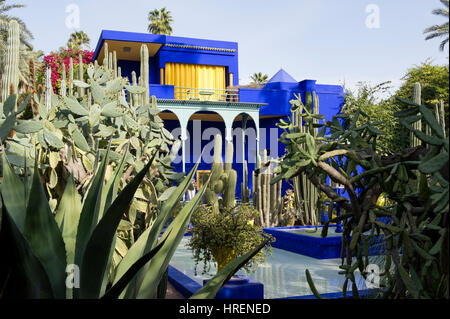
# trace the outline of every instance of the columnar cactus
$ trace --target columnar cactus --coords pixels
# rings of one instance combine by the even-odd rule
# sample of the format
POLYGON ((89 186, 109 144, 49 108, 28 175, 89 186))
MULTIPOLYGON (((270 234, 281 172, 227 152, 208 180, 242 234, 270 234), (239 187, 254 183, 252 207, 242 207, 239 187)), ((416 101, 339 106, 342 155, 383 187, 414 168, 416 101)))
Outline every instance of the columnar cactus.
MULTIPOLYGON (((235 207, 235 192, 237 181, 237 175, 236 171, 232 169, 233 151, 233 143, 228 141, 226 146, 225 161, 225 165, 223 164, 222 157, 222 138, 220 134, 215 136, 214 143, 214 153, 212 166, 210 183, 209 183, 208 188, 205 192, 205 197, 206 203, 212 206, 214 211, 218 212, 222 209, 229 209, 235 207), (221 194, 223 198, 219 199, 219 194, 221 194)), ((207 175, 203 177, 207 180, 207 175)))
MULTIPOLYGON (((83 76, 84 72, 83 67, 83 62, 81 52, 79 55, 79 61, 78 76, 78 80, 83 82, 84 80, 83 76)), ((78 89, 78 97, 83 97, 85 93, 84 88, 83 88, 79 86, 78 89)))
POLYGON ((248 169, 247 162, 248 161, 244 160, 243 171, 243 176, 244 174, 243 181, 241 184, 241 202, 246 203, 248 203, 250 198, 250 190, 248 187, 248 169))
MULTIPOLYGON (((413 90, 413 102, 417 104, 421 105, 421 87, 420 83, 415 83, 413 90)), ((414 135, 414 133, 410 132, 411 147, 415 147, 421 145, 421 142, 419 138, 414 135)), ((421 120, 419 120, 414 123, 413 124, 414 129, 419 130, 417 131, 422 131, 422 125, 421 120)))
POLYGON ((445 139, 447 137, 445 121, 445 117, 444 102, 443 100, 440 100, 439 106, 438 104, 436 104, 435 109, 436 117, 441 126, 443 130, 444 135, 445 139))
MULTIPOLYGON (((297 209, 301 211, 300 218, 300 224, 314 225, 317 224, 317 204, 319 197, 318 191, 314 185, 306 178, 305 173, 293 178, 294 182, 294 192, 297 209)), ((303 109, 298 109, 301 110, 292 113, 293 120, 295 124, 295 132, 305 133, 307 129, 313 130, 309 132, 315 137, 318 135, 318 128, 306 127, 304 126, 302 116, 303 109)), ((314 91, 312 95, 308 91, 305 98, 306 109, 313 114, 319 114, 319 99, 314 91)), ((314 118, 313 124, 317 124, 318 120, 314 118)))
POLYGON ((73 60, 74 59, 70 58, 69 63, 69 96, 73 96, 73 89, 74 71, 73 60))
POLYGON ((66 68, 64 63, 62 63, 62 78, 61 82, 60 95, 62 96, 66 96, 67 94, 67 89, 66 72, 66 68))
POLYGON ((146 105, 149 103, 149 54, 147 45, 143 44, 141 47, 141 73, 142 83, 140 85, 146 89, 144 93, 143 100, 143 104, 146 105))
POLYGON ((257 166, 253 174, 253 205, 260 213, 260 217, 259 224, 264 227, 271 227, 279 225, 281 215, 283 207, 282 192, 281 188, 282 184, 281 180, 275 184, 271 185, 271 181, 275 176, 274 170, 271 164, 269 165, 270 160, 267 156, 267 152, 266 149, 263 153, 263 159, 259 155, 257 166))
POLYGON ((7 48, 5 70, 2 81, 3 81, 2 90, 2 101, 5 101, 10 94, 18 93, 19 73, 19 63, 20 41, 20 28, 18 22, 14 20, 10 20, 8 28, 8 33, 7 48), (14 92, 10 92, 11 86, 14 92))

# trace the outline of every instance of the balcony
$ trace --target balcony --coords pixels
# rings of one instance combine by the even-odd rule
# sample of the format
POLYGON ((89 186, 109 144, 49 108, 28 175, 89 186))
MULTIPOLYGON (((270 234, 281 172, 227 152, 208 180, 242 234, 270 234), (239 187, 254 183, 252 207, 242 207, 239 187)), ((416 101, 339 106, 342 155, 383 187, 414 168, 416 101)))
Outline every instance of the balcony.
POLYGON ((180 87, 176 87, 172 85, 162 85, 150 84, 150 95, 155 95, 159 99, 172 99, 176 100, 197 101, 225 102, 232 102, 234 103, 239 102, 239 89, 219 89, 197 88, 180 87))

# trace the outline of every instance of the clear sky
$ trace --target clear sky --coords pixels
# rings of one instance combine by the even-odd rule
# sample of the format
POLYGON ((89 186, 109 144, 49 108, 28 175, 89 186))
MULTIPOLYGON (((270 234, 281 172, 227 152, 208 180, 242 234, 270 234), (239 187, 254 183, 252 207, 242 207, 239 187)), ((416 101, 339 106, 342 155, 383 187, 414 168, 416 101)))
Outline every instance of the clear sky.
POLYGON ((148 11, 166 6, 174 18, 172 35, 239 42, 239 60, 240 84, 250 83, 250 75, 256 72, 262 72, 272 76, 282 67, 298 81, 305 79, 314 79, 323 84, 343 84, 352 89, 358 81, 368 81, 374 84, 390 80, 397 87, 407 69, 430 58, 437 64, 448 64, 448 45, 444 53, 438 50, 439 40, 424 41, 423 30, 430 25, 445 23, 444 18, 432 15, 431 11, 442 6, 439 0, 282 0, 275 1, 261 0, 218 0, 151 0, 8 0, 7 3, 25 3, 27 8, 11 10, 11 14, 22 18, 34 35, 33 46, 47 53, 64 45, 73 29, 66 27, 68 5, 75 4, 80 8, 80 25, 78 29, 86 32, 91 40, 91 47, 95 47, 102 29, 138 32, 147 32, 148 11))

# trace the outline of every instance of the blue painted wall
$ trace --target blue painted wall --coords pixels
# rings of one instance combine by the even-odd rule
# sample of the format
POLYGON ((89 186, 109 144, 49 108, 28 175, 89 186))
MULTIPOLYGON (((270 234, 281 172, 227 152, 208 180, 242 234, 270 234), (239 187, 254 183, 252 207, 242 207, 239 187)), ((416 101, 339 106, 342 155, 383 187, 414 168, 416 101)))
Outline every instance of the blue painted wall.
MULTIPOLYGON (((235 42, 200 39, 140 33, 103 30, 98 41, 93 57, 94 61, 98 56, 106 40, 122 41, 127 42, 156 43, 163 45, 154 56, 150 58, 150 77, 149 82, 152 84, 160 84, 160 79, 159 68, 165 68, 165 64, 169 62, 178 63, 204 64, 208 65, 225 66, 229 73, 233 73, 233 85, 239 85, 238 52, 238 44, 235 42), (220 49, 218 50, 213 50, 194 48, 173 47, 163 46, 166 44, 173 45, 220 49), (219 51, 224 48, 227 51, 219 51)), ((129 76, 133 70, 138 73, 140 68, 138 63, 137 68, 133 61, 123 61, 118 61, 118 66, 121 67, 123 76, 129 76)))

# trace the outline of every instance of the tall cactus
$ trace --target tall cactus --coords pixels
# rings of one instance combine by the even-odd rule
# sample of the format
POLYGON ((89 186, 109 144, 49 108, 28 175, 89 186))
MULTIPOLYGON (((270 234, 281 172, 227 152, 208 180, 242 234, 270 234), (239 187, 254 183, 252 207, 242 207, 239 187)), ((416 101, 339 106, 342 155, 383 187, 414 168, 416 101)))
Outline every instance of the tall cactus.
POLYGON ((146 89, 143 95, 143 104, 146 105, 149 103, 149 53, 147 45, 143 44, 141 47, 141 78, 143 83, 140 85, 146 89))
POLYGON ((439 105, 440 106, 436 105, 436 116, 439 120, 439 122, 443 130, 444 136, 446 139, 447 135, 446 129, 445 116, 444 101, 442 100, 441 99, 439 105))
POLYGON ((19 73, 19 63, 20 41, 20 28, 18 22, 14 20, 10 20, 8 27, 8 33, 7 48, 5 70, 3 76, 2 83, 3 81, 2 90, 2 101, 5 101, 10 94, 11 93, 18 93, 19 73), (10 92, 10 88, 12 88, 14 92, 10 92))
POLYGON ((283 206, 282 191, 281 187, 282 183, 281 179, 278 183, 271 185, 271 181, 275 176, 272 165, 269 165, 270 160, 267 155, 267 150, 264 150, 262 160, 259 155, 256 169, 253 173, 253 203, 255 208, 259 211, 260 215, 259 224, 264 227, 269 227, 278 226, 281 219, 281 215, 283 206))
MULTIPOLYGON (((211 178, 208 187, 205 191, 205 199, 207 203, 212 206, 215 212, 219 212, 223 209, 229 209, 235 207, 235 193, 237 182, 237 172, 232 168, 233 152, 233 143, 228 141, 227 141, 225 157, 225 165, 223 164, 222 157, 222 135, 216 134, 214 141, 214 153, 211 171, 211 178), (222 199, 219 199, 219 194, 222 194, 222 199)), ((205 180, 208 176, 204 176, 205 180)))
POLYGON ((69 63, 69 96, 73 96, 74 80, 74 71, 73 60, 74 59, 70 58, 69 63))
MULTIPOLYGON (((303 211, 303 214, 300 214, 300 223, 308 225, 316 225, 318 221, 317 218, 317 203, 319 198, 319 194, 317 189, 308 179, 305 174, 302 174, 294 178, 294 193, 296 205, 299 210, 303 211)), ((301 108, 292 114, 293 120, 295 124, 295 132, 305 133, 308 128, 311 134, 316 137, 318 133, 318 129, 312 126, 308 127, 304 126, 301 114, 304 110, 301 108)), ((305 97, 305 106, 308 111, 314 114, 319 114, 319 99, 314 91, 312 95, 308 91, 305 97)), ((317 124, 318 120, 314 118, 313 124, 317 124)))
MULTIPOLYGON (((421 84, 417 82, 414 86, 413 91, 413 102, 417 104, 421 105, 421 84)), ((413 132, 411 132, 410 135, 411 147, 415 147, 421 145, 421 140, 417 137, 415 136, 413 132)), ((421 120, 419 120, 414 123, 413 124, 414 129, 420 131, 422 131, 422 125, 421 120)))
MULTIPOLYGON (((84 70, 82 56, 80 52, 79 57, 79 61, 78 76, 78 80, 84 82, 84 70)), ((78 97, 84 97, 85 93, 85 89, 79 86, 78 86, 78 97)))
POLYGON ((67 92, 67 88, 66 73, 66 68, 64 63, 62 63, 62 77, 61 82, 60 95, 62 96, 66 96, 67 92))
POLYGON ((250 198, 250 190, 248 187, 248 169, 247 162, 244 158, 243 173, 243 181, 241 184, 241 202, 244 203, 248 203, 250 198))

